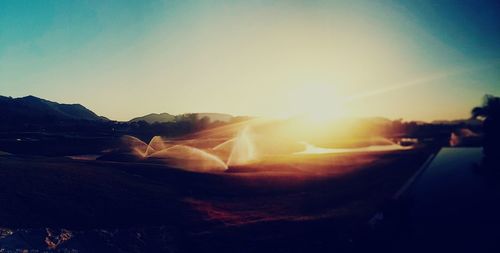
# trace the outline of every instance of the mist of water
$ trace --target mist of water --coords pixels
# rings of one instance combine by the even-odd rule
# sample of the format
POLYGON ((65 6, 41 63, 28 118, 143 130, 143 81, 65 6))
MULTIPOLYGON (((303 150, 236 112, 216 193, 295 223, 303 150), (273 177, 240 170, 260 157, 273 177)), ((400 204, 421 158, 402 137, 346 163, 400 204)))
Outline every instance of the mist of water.
MULTIPOLYGON (((133 136, 124 136, 123 141, 128 146, 132 153, 141 158, 146 159, 156 159, 161 161, 170 166, 191 171, 204 172, 222 172, 226 170, 231 166, 235 166, 251 164, 258 161, 263 157, 263 153, 258 151, 264 150, 275 144, 275 142, 269 142, 269 138, 262 139, 256 138, 250 127, 246 126, 239 131, 234 138, 228 139, 218 144, 204 145, 199 145, 200 143, 209 143, 203 136, 193 139, 178 140, 172 141, 166 140, 159 136, 153 137, 148 144, 133 136), (259 142, 260 147, 256 145, 256 140, 264 141, 263 143, 259 142)), ((367 146, 354 148, 326 148, 318 147, 306 142, 301 142, 304 147, 303 151, 288 154, 300 155, 303 154, 318 154, 343 153, 385 151, 389 151, 410 149, 411 147, 402 146, 384 138, 371 138, 367 146)))
POLYGON ((218 157, 201 149, 184 145, 167 145, 165 140, 162 137, 158 136, 153 137, 148 144, 133 136, 126 135, 122 137, 122 141, 130 150, 133 154, 141 158, 147 159, 151 158, 164 160, 169 165, 183 169, 194 171, 206 172, 209 171, 223 171, 227 169, 227 165, 218 157))
POLYGON ((224 143, 219 144, 212 148, 214 150, 225 150, 232 149, 232 145, 233 147, 235 140, 236 142, 236 138, 232 138, 228 140, 223 142, 224 143))
POLYGON ((168 147, 165 145, 165 141, 162 137, 158 136, 154 136, 150 141, 147 148, 146 153, 145 151, 146 156, 150 156, 155 153, 159 151, 163 150, 168 147))
POLYGON ((168 148, 163 149, 152 154, 148 157, 160 159, 165 159, 170 165, 184 169, 192 171, 198 171, 202 172, 213 171, 224 171, 227 169, 227 165, 217 156, 209 153, 201 149, 184 145, 175 145, 168 148))
POLYGON ((247 126, 240 131, 235 137, 206 150, 188 145, 192 140, 185 140, 181 142, 184 144, 169 144, 168 141, 159 136, 153 137, 148 144, 141 140, 135 137, 126 135, 122 137, 122 141, 134 155, 144 159, 158 159, 163 161, 170 166, 176 167, 192 171, 208 172, 209 171, 224 171, 228 169, 228 166, 235 165, 240 165, 247 164, 257 159, 257 154, 250 128, 247 126))
POLYGON ((252 135, 249 127, 247 126, 240 131, 237 136, 232 143, 232 149, 227 162, 228 165, 242 165, 247 164, 253 161, 257 160, 257 154, 252 135))
POLYGON ((143 141, 136 137, 128 135, 123 135, 125 136, 122 136, 121 140, 124 145, 129 148, 132 153, 137 156, 143 158, 147 156, 149 145, 147 144, 143 141))

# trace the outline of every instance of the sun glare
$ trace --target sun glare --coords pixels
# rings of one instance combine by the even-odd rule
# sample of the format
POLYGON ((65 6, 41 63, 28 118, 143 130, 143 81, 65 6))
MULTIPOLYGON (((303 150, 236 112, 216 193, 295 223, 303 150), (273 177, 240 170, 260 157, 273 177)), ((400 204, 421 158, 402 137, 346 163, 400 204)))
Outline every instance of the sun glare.
POLYGON ((299 117, 311 123, 323 123, 347 116, 346 109, 341 103, 340 92, 333 84, 310 84, 308 85, 304 85, 291 90, 289 97, 289 106, 286 114, 290 117, 299 117))

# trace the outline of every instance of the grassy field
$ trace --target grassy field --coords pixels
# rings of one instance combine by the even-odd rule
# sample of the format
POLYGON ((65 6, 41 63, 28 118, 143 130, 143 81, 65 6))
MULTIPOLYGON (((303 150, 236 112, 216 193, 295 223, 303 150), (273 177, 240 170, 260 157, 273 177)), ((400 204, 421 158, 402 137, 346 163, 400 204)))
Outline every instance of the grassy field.
MULTIPOLYGON (((27 228, 65 228, 74 231, 92 231, 102 229, 132 232, 142 230, 142 238, 123 236, 112 239, 125 251, 132 249, 160 249, 185 252, 214 251, 223 252, 297 252, 334 250, 343 252, 360 250, 367 247, 363 239, 369 232, 367 222, 372 215, 383 206, 427 158, 431 151, 426 148, 406 151, 284 157, 271 157, 251 166, 229 168, 226 173, 203 174, 183 171, 156 164, 98 161, 80 161, 58 157, 52 158, 8 155, 0 156, 0 203, 0 226, 12 229, 27 228)), ((75 248, 99 250, 97 239, 90 242, 82 237, 75 248)))

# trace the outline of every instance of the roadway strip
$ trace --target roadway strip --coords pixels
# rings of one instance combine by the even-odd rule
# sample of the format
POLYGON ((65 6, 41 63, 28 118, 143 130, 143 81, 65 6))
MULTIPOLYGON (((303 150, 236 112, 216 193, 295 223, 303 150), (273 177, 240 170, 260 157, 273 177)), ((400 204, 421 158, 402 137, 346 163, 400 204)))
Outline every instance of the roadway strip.
POLYGON ((440 150, 438 150, 438 151, 430 155, 426 161, 424 163, 419 169, 418 171, 414 173, 414 174, 399 190, 393 197, 393 200, 398 200, 407 190, 413 183, 419 175, 421 175, 425 169, 427 169, 430 164, 437 155, 438 154, 440 150))

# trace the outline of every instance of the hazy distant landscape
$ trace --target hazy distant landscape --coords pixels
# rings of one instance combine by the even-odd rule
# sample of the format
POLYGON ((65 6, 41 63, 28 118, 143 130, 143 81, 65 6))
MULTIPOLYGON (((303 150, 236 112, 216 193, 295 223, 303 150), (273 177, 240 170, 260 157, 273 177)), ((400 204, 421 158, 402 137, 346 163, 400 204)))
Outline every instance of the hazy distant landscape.
MULTIPOLYGON (((324 136, 330 134, 331 138, 318 138, 309 131, 295 131, 300 119, 280 120, 265 120, 208 113, 173 116, 169 114, 146 115, 127 122, 114 121, 98 116, 81 105, 65 105, 31 96, 17 99, 4 97, 0 108, 2 117, 1 149, 2 201, 9 204, 1 210, 2 230, 0 245, 7 248, 26 247, 61 250, 74 248, 85 252, 100 251, 144 251, 155 250, 196 252, 208 247, 221 252, 243 252, 266 251, 276 247, 288 252, 319 251, 328 250, 355 251, 382 246, 373 241, 376 232, 371 230, 368 222, 377 211, 386 207, 395 193, 427 159, 443 145, 449 146, 452 132, 457 129, 481 130, 480 122, 472 120, 430 123, 393 121, 381 118, 354 119, 342 122, 348 126, 364 126, 335 133, 330 127, 316 129, 324 136), (291 243, 289 238, 304 238, 291 243)), ((478 139, 473 136, 461 136, 463 145, 478 145, 478 139)))
MULTIPOLYGON (((65 155, 100 154, 103 150, 118 146, 122 135, 130 135, 138 137, 146 142, 156 135, 178 138, 198 131, 220 127, 246 121, 252 117, 213 113, 196 113, 173 116, 167 113, 145 115, 125 122, 111 120, 97 115, 80 104, 61 104, 31 96, 20 98, 0 97, 0 125, 2 142, 0 148, 4 152, 51 155, 65 155)), ((441 144, 447 144, 452 131, 458 129, 469 129, 473 131, 479 131, 481 127, 481 121, 468 119, 449 121, 419 122, 396 120, 392 121, 388 119, 378 117, 376 118, 356 118, 330 123, 321 127, 310 125, 305 127, 318 128, 314 130, 328 132, 333 137, 328 139, 310 137, 303 133, 296 137, 296 141, 307 141, 325 148, 332 147, 346 147, 370 145, 361 141, 354 143, 348 143, 354 138, 359 140, 374 137, 383 137, 397 141, 403 139, 417 138, 441 144), (346 130, 338 130, 339 124, 350 128, 350 136, 346 136, 346 130), (336 129, 332 131, 329 125, 336 125, 336 129)), ((273 124, 280 125, 273 131, 278 131, 301 120, 299 119, 275 120, 273 124)), ((225 138, 236 134, 237 129, 226 134, 225 138)))

